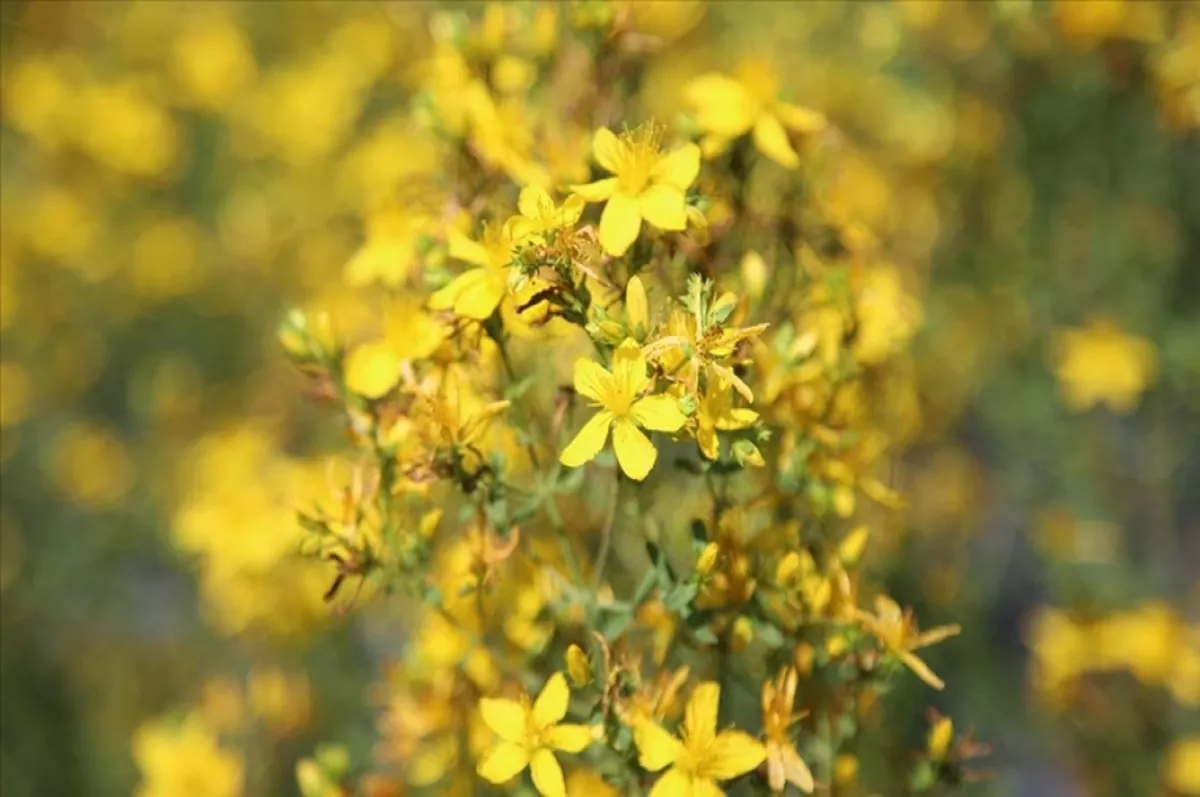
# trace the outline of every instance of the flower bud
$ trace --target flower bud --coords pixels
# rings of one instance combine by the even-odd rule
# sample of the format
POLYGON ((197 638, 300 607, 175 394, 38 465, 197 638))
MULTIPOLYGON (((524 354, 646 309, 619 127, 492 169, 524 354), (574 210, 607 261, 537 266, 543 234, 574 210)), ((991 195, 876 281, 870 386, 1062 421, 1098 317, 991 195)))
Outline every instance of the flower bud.
POLYGON ((581 687, 590 683, 592 674, 590 664, 587 656, 579 646, 572 643, 568 648, 566 653, 567 673, 575 687, 581 687))
POLYGON ((702 576, 707 576, 712 572, 716 565, 720 551, 718 544, 714 542, 709 542, 700 555, 696 563, 696 572, 702 576))
POLYGON ((756 445, 747 440, 737 440, 732 447, 733 455, 738 464, 744 467, 764 467, 765 461, 756 445))

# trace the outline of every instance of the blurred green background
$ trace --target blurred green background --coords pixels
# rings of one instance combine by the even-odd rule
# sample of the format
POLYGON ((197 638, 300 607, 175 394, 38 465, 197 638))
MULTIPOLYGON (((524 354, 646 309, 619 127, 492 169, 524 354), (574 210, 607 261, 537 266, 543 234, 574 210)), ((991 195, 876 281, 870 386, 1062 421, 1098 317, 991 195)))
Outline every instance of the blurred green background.
MULTIPOLYGON (((413 144, 389 119, 422 88, 413 69, 428 52, 430 3, 6 2, 0 8, 0 609, 0 776, 5 797, 129 794, 139 782, 130 740, 145 721, 199 704, 209 718, 250 713, 238 740, 253 794, 294 794, 293 765, 322 738, 370 749, 378 710, 364 696, 388 650, 386 627, 329 616, 320 599, 329 575, 296 558, 291 499, 298 485, 324 483, 304 457, 338 432, 306 399, 276 345, 275 326, 290 305, 331 307, 350 321, 364 313, 342 270, 363 241, 363 208, 397 175, 387 154, 413 144)), ((670 118, 681 109, 681 82, 705 67, 727 69, 751 56, 772 61, 795 98, 831 117, 849 159, 837 197, 871 220, 896 260, 923 286, 925 323, 915 349, 922 419, 898 471, 912 502, 876 566, 896 597, 966 630, 929 657, 951 686, 937 705, 994 747, 986 793, 1020 795, 1199 794, 1200 732, 1200 366, 1200 5, 1102 0, 1012 2, 636 4, 669 45, 649 58, 636 113, 670 118)), ((927 693, 914 681, 898 698, 912 722, 882 730, 920 747, 927 693)), ((478 19, 484 7, 454 4, 478 19)))

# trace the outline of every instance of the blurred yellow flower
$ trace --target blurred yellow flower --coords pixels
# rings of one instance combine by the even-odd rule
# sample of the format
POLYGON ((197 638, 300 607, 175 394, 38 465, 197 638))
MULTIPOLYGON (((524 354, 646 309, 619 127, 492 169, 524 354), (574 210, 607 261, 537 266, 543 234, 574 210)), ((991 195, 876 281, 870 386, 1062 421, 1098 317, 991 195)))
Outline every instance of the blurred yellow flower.
POLYGON ((777 79, 771 66, 757 61, 746 61, 740 68, 736 78, 717 73, 704 74, 692 80, 685 89, 687 100, 694 110, 697 125, 705 134, 702 143, 704 154, 711 158, 725 151, 732 140, 751 132, 757 150, 787 169, 799 166, 799 157, 789 141, 787 130, 805 134, 820 131, 827 123, 822 113, 776 99, 777 79))
POLYGON ((1106 405, 1114 412, 1126 414, 1134 410, 1142 394, 1156 379, 1158 365, 1155 349, 1148 341, 1126 333, 1107 319, 1094 319, 1086 327, 1061 330, 1053 341, 1052 356, 1064 403, 1073 411, 1083 411, 1097 405, 1106 405))
POLYGON ((1177 739, 1170 746, 1163 761, 1162 768, 1164 781, 1169 788, 1183 795, 1200 795, 1200 734, 1177 739))
POLYGON ((137 797, 238 797, 243 793, 245 774, 243 761, 237 753, 221 747, 216 737, 197 715, 191 715, 177 726, 165 721, 143 725, 133 737, 133 756, 141 775, 141 783, 135 793, 137 797))
POLYGON ((765 681, 762 690, 763 733, 766 739, 766 750, 768 781, 772 791, 781 792, 790 783, 807 794, 814 790, 814 780, 810 769, 800 756, 789 735, 792 725, 805 715, 794 711, 795 696, 798 683, 798 673, 795 668, 787 667, 782 670, 774 681, 765 681))
POLYGON ((58 435, 51 448, 51 472, 58 488, 70 499, 96 509, 113 508, 121 502, 132 487, 134 475, 132 462, 125 444, 108 429, 87 423, 69 426, 58 435))

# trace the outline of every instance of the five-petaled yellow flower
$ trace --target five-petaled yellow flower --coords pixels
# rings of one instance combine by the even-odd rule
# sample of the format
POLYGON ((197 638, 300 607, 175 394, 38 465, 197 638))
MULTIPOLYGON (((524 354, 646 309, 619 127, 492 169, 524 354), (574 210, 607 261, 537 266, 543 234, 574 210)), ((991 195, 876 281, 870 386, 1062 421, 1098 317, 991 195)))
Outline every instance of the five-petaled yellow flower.
POLYGON ((650 792, 650 797, 718 797, 724 793, 718 783, 740 776, 757 768, 765 760, 766 752, 761 743, 744 732, 732 730, 717 732, 720 686, 713 682, 703 682, 693 691, 686 710, 681 739, 675 737, 653 721, 643 721, 633 728, 641 766, 652 773, 668 768, 650 792))
POLYGON ((500 737, 500 741, 486 753, 478 767, 479 775, 493 784, 505 783, 528 767, 537 790, 546 797, 565 797, 564 775, 553 751, 579 753, 593 740, 592 730, 586 725, 561 723, 568 709, 569 691, 564 675, 556 672, 548 681, 531 707, 526 698, 520 701, 498 698, 483 698, 480 703, 481 715, 487 726, 500 737))
POLYGON ((644 125, 619 137, 605 127, 597 130, 593 139, 593 154, 598 164, 615 176, 587 184, 570 186, 570 190, 589 202, 607 201, 599 226, 599 240, 605 251, 615 256, 623 255, 637 238, 643 219, 660 230, 683 231, 687 224, 685 193, 698 176, 700 161, 700 147, 689 143, 669 153, 664 153, 661 147, 662 130, 654 125, 644 125))
POLYGON ((776 98, 777 82, 771 68, 748 62, 739 71, 737 78, 717 73, 704 74, 691 81, 685 89, 686 100, 694 109, 697 124, 705 133, 702 144, 706 156, 712 157, 724 151, 732 140, 750 132, 758 150, 774 161, 787 168, 795 168, 800 160, 788 139, 787 129, 800 133, 812 133, 823 129, 827 121, 819 112, 780 101, 776 98))
POLYGON ((676 433, 687 421, 675 397, 665 394, 642 396, 651 384, 646 360, 635 341, 627 340, 614 353, 611 373, 593 360, 581 358, 575 362, 574 385, 576 392, 592 401, 600 410, 584 426, 560 456, 560 462, 569 467, 578 467, 594 458, 604 446, 611 427, 614 449, 620 468, 630 478, 641 482, 650 471, 656 461, 657 453, 655 447, 641 429, 676 433))

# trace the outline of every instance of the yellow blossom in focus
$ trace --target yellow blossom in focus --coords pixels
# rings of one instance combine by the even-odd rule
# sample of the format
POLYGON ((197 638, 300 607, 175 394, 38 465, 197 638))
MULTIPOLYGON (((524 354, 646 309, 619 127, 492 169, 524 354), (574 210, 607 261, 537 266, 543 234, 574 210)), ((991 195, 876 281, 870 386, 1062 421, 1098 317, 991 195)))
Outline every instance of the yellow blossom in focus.
POLYGON ((500 698, 483 698, 480 702, 480 713, 485 723, 499 738, 498 743, 488 751, 479 765, 479 774, 491 783, 501 784, 510 780, 523 770, 529 767, 535 787, 545 797, 565 797, 566 791, 563 772, 553 752, 579 753, 593 741, 592 731, 587 725, 562 723, 568 709, 569 691, 565 677, 560 673, 554 673, 531 706, 527 700, 517 701, 500 698))
POLYGON ((756 769, 766 758, 767 752, 762 744, 744 732, 733 730, 717 731, 720 686, 713 682, 703 682, 694 689, 688 703, 680 738, 673 736, 654 721, 643 721, 633 728, 641 766, 652 773, 667 770, 657 781, 651 792, 652 797, 688 797, 692 795, 717 795, 722 793, 719 782, 732 779, 756 769))
POLYGON ((1157 355, 1152 345, 1143 339, 1127 334, 1110 321, 1098 319, 1090 322, 1087 327, 1062 330, 1056 338, 1053 351, 1054 365, 1064 403, 1073 411, 1083 411, 1099 404, 1106 405, 1114 412, 1127 414, 1135 408, 1142 394, 1153 382, 1157 373, 1157 355))
POLYGON ((653 467, 658 454, 652 442, 640 429, 676 433, 687 421, 674 397, 666 394, 643 395, 651 386, 646 360, 635 342, 628 341, 614 352, 612 370, 607 370, 592 360, 580 357, 575 363, 574 386, 577 393, 591 400, 599 410, 584 426, 560 455, 560 461, 569 467, 579 467, 594 458, 604 446, 612 429, 613 448, 622 471, 630 478, 639 481, 643 480, 653 467))
POLYGON ((571 186, 571 190, 588 202, 606 202, 600 221, 599 238, 604 250, 614 256, 623 255, 637 239, 643 220, 662 230, 681 231, 687 227, 685 193, 699 174, 700 150, 695 144, 687 144, 668 153, 662 151, 662 131, 654 125, 644 125, 619 137, 607 128, 599 128, 593 138, 593 155, 600 166, 615 176, 591 183, 571 186))

